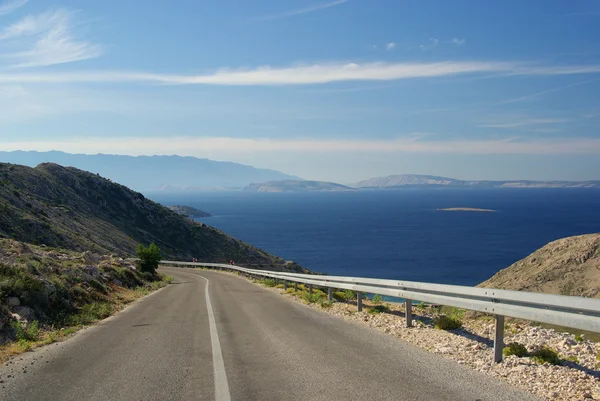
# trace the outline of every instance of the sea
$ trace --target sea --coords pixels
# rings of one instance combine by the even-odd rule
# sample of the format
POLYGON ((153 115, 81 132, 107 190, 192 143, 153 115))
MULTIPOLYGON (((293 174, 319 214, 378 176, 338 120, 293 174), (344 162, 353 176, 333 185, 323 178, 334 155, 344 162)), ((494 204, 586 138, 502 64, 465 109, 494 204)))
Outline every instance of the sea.
POLYGON ((292 260, 313 271, 336 275, 397 279, 461 285, 475 285, 489 278, 499 271, 551 241, 568 236, 600 232, 600 188, 489 188, 485 189, 445 188, 407 188, 392 190, 372 190, 345 192, 258 193, 246 192, 214 192, 167 194, 149 194, 152 199, 166 205, 184 204, 212 213, 213 217, 198 219, 237 238, 288 260, 292 260), (440 209, 458 207, 490 209, 495 212, 444 211, 440 209))

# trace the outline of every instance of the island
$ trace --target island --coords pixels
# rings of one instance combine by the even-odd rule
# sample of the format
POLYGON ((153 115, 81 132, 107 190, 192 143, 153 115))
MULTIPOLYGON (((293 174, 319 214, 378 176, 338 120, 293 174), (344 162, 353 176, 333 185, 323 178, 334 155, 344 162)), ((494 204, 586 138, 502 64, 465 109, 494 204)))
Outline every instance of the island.
POLYGON ((271 181, 263 183, 253 183, 242 189, 247 192, 308 192, 321 191, 319 192, 328 191, 356 191, 357 189, 336 183, 319 181, 297 180, 283 180, 279 181, 271 181))
POLYGON ((452 208, 439 208, 436 210, 441 211, 458 211, 477 212, 496 212, 496 210, 490 209, 479 208, 463 207, 454 207, 452 208))
POLYGON ((172 206, 166 206, 171 210, 175 212, 188 217, 193 218, 211 217, 212 215, 208 213, 190 206, 180 205, 174 205, 172 206))

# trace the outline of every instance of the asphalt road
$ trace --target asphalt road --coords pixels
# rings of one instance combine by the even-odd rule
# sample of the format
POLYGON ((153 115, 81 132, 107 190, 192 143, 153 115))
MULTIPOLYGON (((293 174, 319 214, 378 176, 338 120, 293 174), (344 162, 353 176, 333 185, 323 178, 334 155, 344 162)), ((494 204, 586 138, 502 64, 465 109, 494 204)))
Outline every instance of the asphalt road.
POLYGON ((64 341, 23 355, 0 368, 0 400, 5 401, 40 400, 305 400, 534 400, 538 399, 506 384, 381 333, 328 315, 290 300, 238 277, 217 272, 170 268, 163 268, 176 279, 173 284, 147 297, 114 316, 64 341))

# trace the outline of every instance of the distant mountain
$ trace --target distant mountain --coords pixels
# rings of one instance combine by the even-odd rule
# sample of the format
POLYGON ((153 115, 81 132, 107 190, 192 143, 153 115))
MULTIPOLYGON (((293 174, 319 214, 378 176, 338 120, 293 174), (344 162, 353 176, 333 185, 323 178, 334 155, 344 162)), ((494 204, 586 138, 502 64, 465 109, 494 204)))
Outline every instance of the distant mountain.
POLYGON ((401 175, 392 175, 385 177, 377 177, 362 181, 354 185, 358 188, 390 188, 408 186, 428 186, 451 187, 501 187, 524 188, 595 188, 600 187, 600 181, 534 181, 526 180, 504 181, 479 181, 459 180, 451 178, 438 176, 420 175, 403 174, 401 175))
POLYGON ((188 218, 146 198, 141 194, 94 174, 70 167, 66 168, 53 163, 45 163, 33 168, 12 164, 0 163, 0 238, 8 238, 33 244, 79 251, 90 251, 103 254, 113 253, 124 256, 134 256, 138 244, 156 243, 160 248, 164 258, 190 261, 194 257, 204 261, 226 262, 232 259, 240 263, 269 269, 303 271, 300 267, 236 239, 216 229, 188 218))
POLYGON ((357 189, 335 183, 318 181, 288 180, 283 180, 279 181, 272 181, 261 183, 253 183, 244 188, 244 191, 253 192, 297 192, 320 191, 354 191, 357 189))
POLYGON ((32 152, 16 151, 14 152, 0 152, 0 162, 6 162, 34 167, 41 163, 50 162, 66 166, 70 166, 95 173, 136 190, 145 192, 160 191, 190 191, 224 189, 240 189, 253 182, 261 182, 273 180, 294 179, 299 178, 273 170, 255 168, 251 166, 229 162, 223 162, 191 157, 173 156, 130 156, 98 154, 94 155, 72 154, 57 151, 45 152, 32 152))

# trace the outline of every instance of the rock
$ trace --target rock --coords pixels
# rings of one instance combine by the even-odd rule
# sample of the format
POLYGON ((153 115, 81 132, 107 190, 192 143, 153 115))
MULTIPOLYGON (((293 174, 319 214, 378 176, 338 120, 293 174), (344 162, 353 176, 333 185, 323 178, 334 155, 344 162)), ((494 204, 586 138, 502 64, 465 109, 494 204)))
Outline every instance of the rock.
POLYGON ((102 256, 98 254, 90 252, 91 251, 86 251, 82 253, 82 258, 84 262, 84 263, 91 264, 97 264, 102 260, 102 256))
POLYGON ((99 278, 101 273, 100 269, 96 266, 87 265, 89 266, 85 266, 83 269, 84 272, 90 275, 94 278, 99 278))
POLYGON ((116 279, 114 279, 113 278, 112 283, 118 286, 123 286, 123 284, 120 280, 116 279))
MULTIPOLYGON (((20 317, 29 321, 31 320, 35 320, 35 313, 33 309, 26 306, 18 306, 13 308, 14 313, 20 316, 20 317)), ((20 320, 22 319, 18 319, 16 320, 20 320)))
POLYGON ((11 307, 20 305, 20 301, 18 297, 7 297, 6 300, 6 304, 11 307))
POLYGON ((27 244, 23 243, 18 243, 17 247, 17 251, 19 254, 20 255, 28 254, 32 254, 33 252, 29 246, 27 244))

